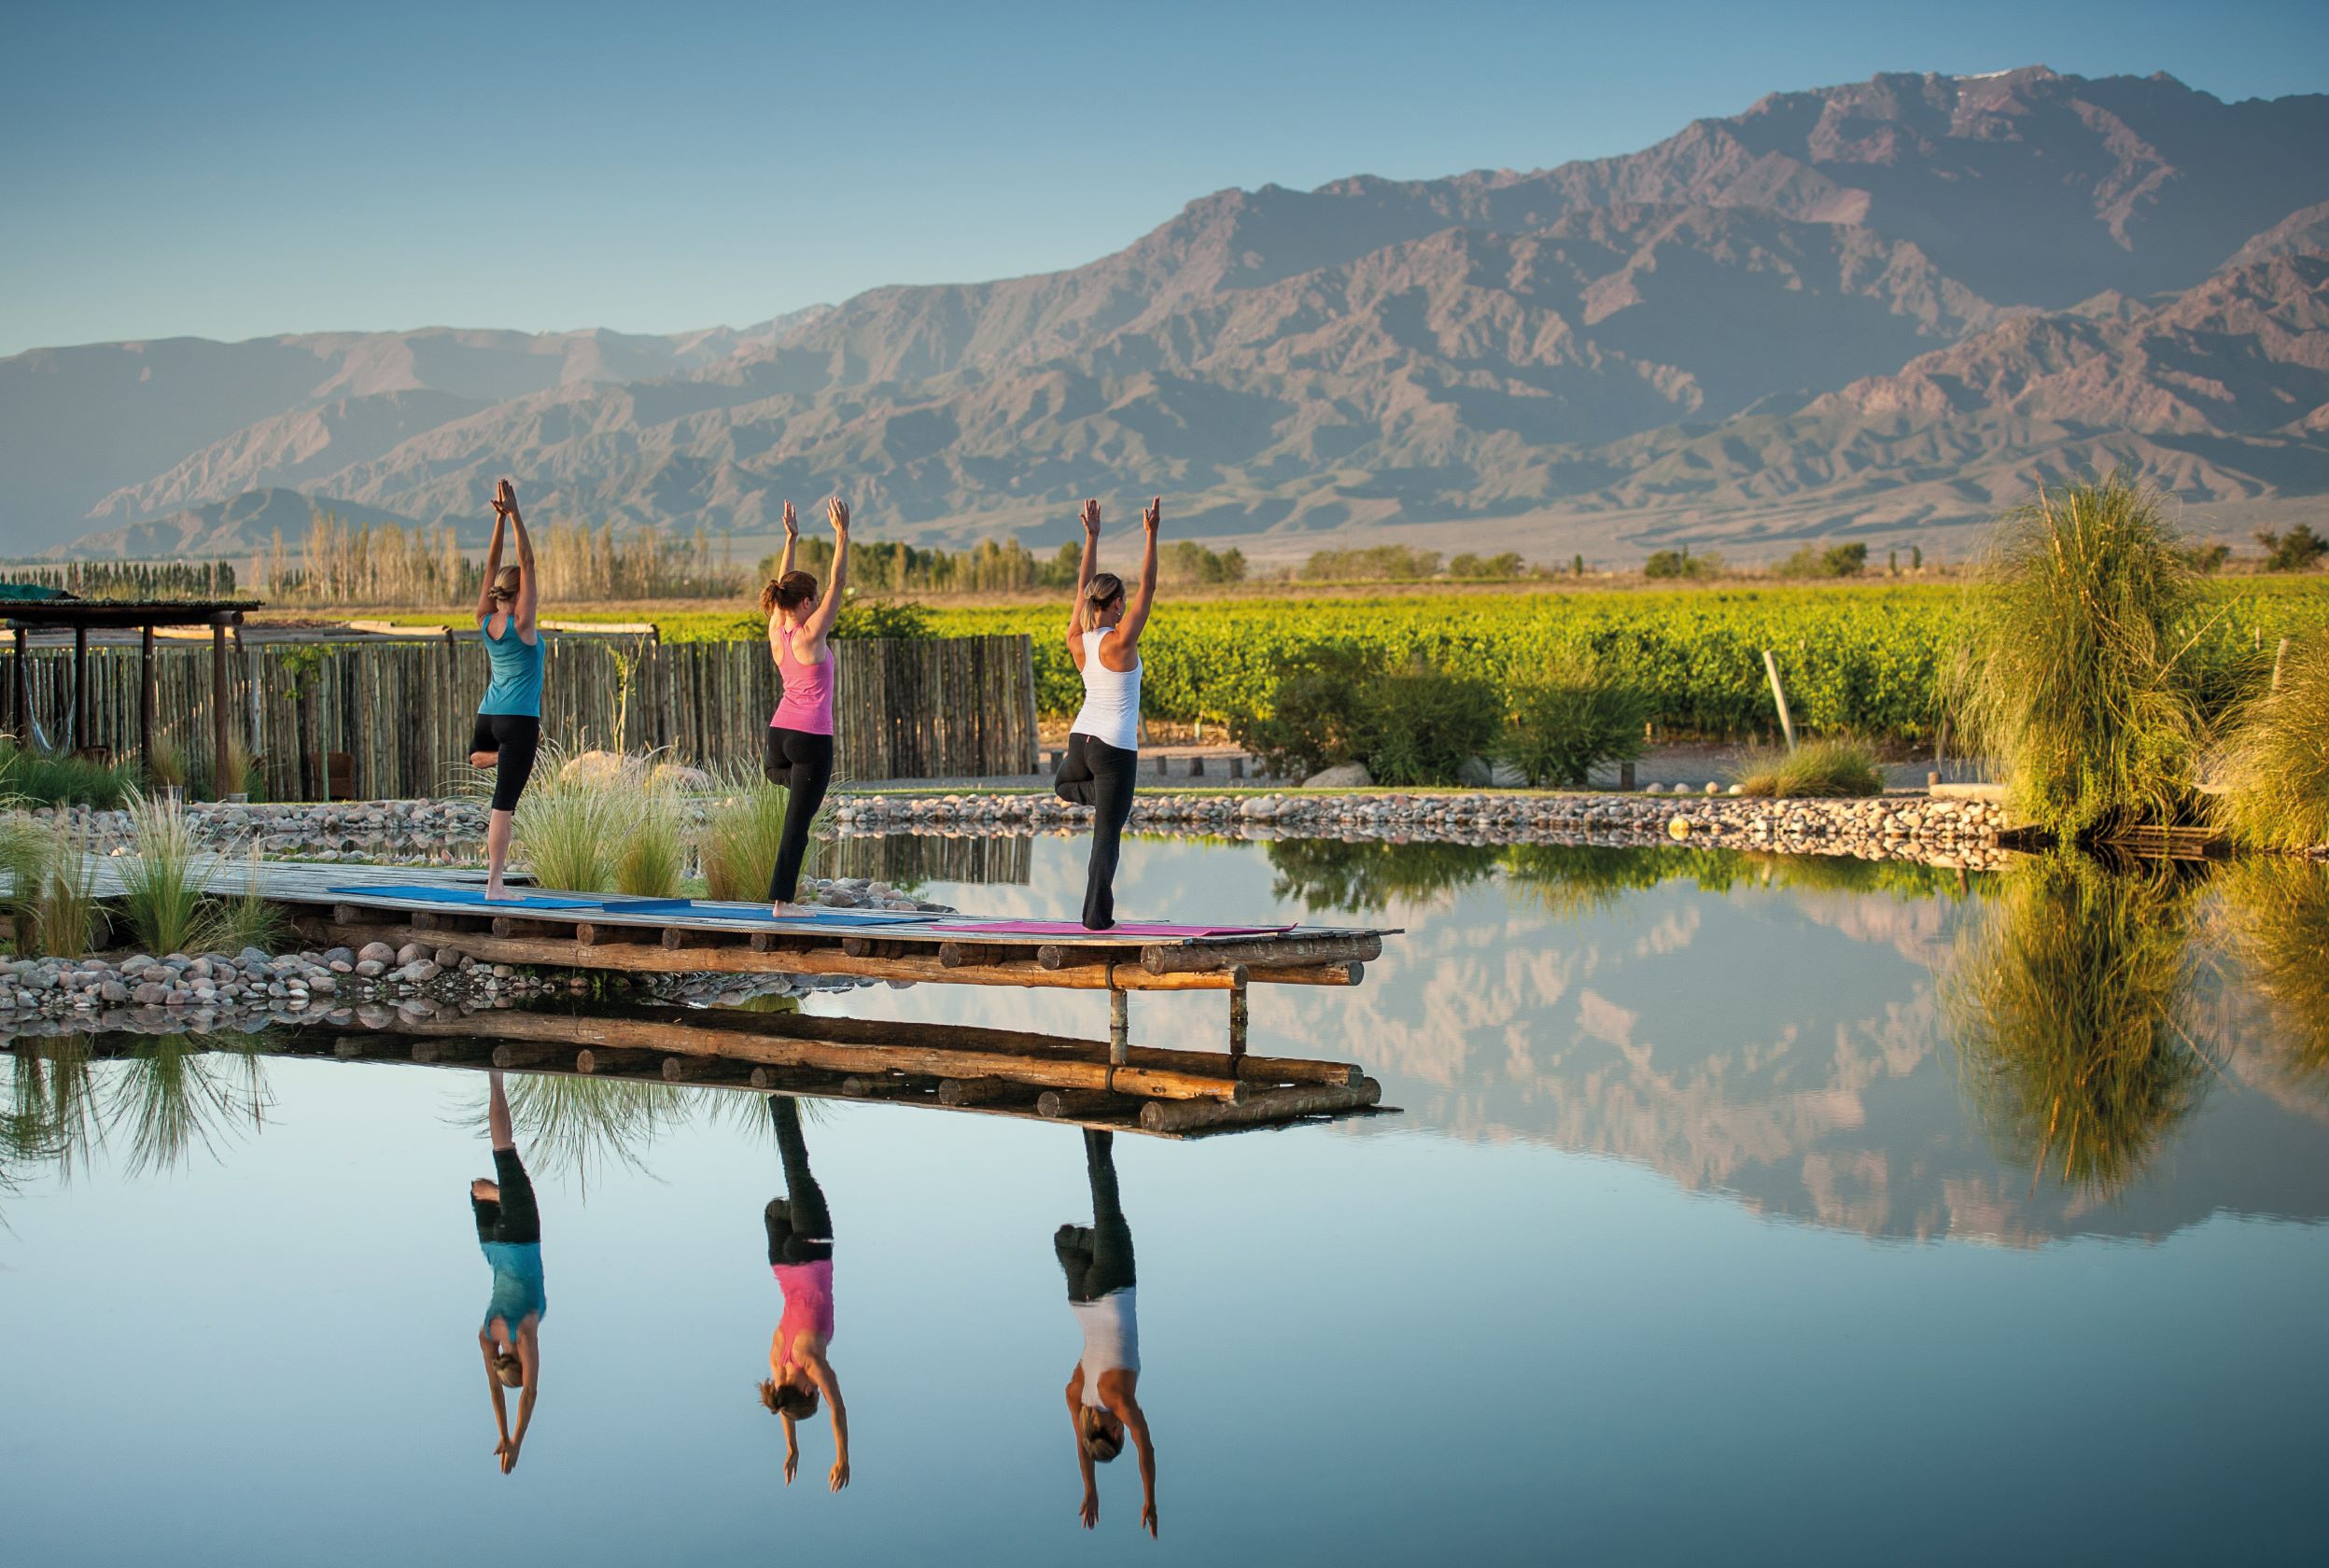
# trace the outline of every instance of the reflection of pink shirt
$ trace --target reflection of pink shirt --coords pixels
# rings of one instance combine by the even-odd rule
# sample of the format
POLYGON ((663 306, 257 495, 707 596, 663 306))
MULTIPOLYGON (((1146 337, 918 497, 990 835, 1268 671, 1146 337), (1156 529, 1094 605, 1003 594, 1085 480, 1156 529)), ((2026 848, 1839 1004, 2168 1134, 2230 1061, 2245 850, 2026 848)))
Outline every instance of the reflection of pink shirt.
POLYGON ((780 628, 777 639, 777 660, 783 685, 783 694, 771 721, 771 728, 787 728, 804 734, 831 735, 835 734, 833 680, 834 656, 829 643, 824 659, 815 664, 804 664, 793 655, 791 634, 780 628))
POLYGON ((778 1325, 783 1367, 797 1365, 793 1350, 801 1335, 811 1334, 830 1344, 835 1327, 832 1259, 824 1259, 798 1265, 772 1265, 772 1271, 783 1293, 784 1308, 778 1325))

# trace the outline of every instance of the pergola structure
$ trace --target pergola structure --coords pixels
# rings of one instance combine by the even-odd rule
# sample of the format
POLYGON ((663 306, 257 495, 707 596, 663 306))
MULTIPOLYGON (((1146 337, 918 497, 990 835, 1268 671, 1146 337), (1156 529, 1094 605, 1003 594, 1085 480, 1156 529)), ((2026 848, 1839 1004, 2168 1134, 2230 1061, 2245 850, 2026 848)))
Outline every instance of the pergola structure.
POLYGON ((88 713, 88 651, 90 631, 138 629, 142 632, 139 711, 140 762, 150 760, 156 702, 155 628, 208 625, 212 632, 214 702, 214 766, 229 751, 232 706, 229 699, 228 634, 261 601, 117 600, 56 598, 0 602, 13 636, 15 656, 11 729, 20 745, 30 746, 33 735, 29 649, 30 634, 36 630, 71 630, 74 637, 74 742, 86 744, 88 713))

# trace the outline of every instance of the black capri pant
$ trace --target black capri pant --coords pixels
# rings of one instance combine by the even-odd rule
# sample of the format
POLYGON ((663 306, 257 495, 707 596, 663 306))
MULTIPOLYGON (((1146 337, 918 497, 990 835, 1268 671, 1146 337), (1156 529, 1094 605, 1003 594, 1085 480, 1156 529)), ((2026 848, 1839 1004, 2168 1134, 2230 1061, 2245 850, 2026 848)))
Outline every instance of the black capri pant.
POLYGON ((1105 931, 1115 926, 1113 884, 1118 862, 1121 834, 1132 808, 1139 752, 1116 748, 1083 733, 1073 733, 1055 783, 1055 791, 1062 800, 1094 808, 1095 815, 1082 922, 1087 930, 1105 931))
POLYGON ((471 745, 471 753, 497 752, 492 810, 513 811, 535 766, 540 742, 540 718, 526 715, 480 713, 476 718, 471 745))
POLYGON ((1132 1238, 1121 1207, 1113 1162, 1112 1133, 1087 1128, 1085 1138, 1095 1224, 1088 1227, 1063 1224, 1055 1234, 1055 1251, 1065 1275, 1068 1296, 1072 1302, 1090 1302, 1136 1283, 1132 1238))
POLYGON ((773 726, 767 732, 763 772, 770 781, 789 789, 779 855, 771 878, 768 896, 771 903, 793 901, 813 820, 821 807, 831 779, 834 763, 834 736, 773 726))
POLYGON ((771 1095, 768 1101, 779 1142, 787 1185, 787 1197, 771 1199, 764 1210, 770 1266, 787 1266, 831 1259, 834 1255, 832 1219, 821 1188, 811 1172, 795 1100, 790 1096, 771 1095))
POLYGON ((470 1197, 480 1242, 539 1243, 541 1239, 540 1224, 534 1191, 517 1153, 512 1149, 496 1149, 493 1153, 499 1196, 498 1201, 470 1197))

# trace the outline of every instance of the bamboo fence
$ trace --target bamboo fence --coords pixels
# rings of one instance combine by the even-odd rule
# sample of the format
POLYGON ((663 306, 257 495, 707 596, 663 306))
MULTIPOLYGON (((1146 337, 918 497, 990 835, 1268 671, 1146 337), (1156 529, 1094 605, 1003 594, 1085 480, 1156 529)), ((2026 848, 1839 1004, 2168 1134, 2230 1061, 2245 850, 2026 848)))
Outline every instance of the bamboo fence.
MULTIPOLYGON (((269 800, 414 798, 446 793, 466 763, 478 700, 488 678, 475 635, 456 633, 441 640, 248 644, 230 659, 231 703, 269 800)), ((1038 769, 1032 664, 1027 637, 1014 635, 928 639, 850 639, 835 642, 836 777, 846 780, 1023 775, 1038 769)), ((676 762, 709 767, 760 765, 765 730, 782 686, 762 641, 677 643, 544 634, 543 739, 565 748, 657 751, 676 762)), ((71 736, 72 650, 35 647, 30 656, 33 713, 51 745, 134 757, 139 742, 138 649, 99 645, 89 650, 89 735, 71 736)), ((206 776, 212 744, 211 651, 206 644, 156 649, 156 735, 180 748, 197 776, 206 776)), ((15 680, 13 652, 0 651, 0 691, 15 680)))

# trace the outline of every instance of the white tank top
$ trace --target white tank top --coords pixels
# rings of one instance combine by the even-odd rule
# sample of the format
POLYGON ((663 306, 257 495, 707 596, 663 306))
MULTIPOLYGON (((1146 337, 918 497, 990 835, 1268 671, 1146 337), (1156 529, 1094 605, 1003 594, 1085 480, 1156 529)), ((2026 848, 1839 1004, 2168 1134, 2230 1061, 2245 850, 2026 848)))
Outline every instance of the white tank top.
POLYGON ((1137 751, 1142 667, 1137 660, 1132 670, 1120 672, 1106 668, 1100 659, 1099 643, 1111 628, 1101 628, 1085 632, 1085 658, 1081 668, 1086 697, 1071 731, 1083 734, 1116 749, 1137 751))
POLYGON ((1114 1369, 1137 1373, 1141 1369, 1135 1302, 1135 1287, 1129 1286, 1089 1302, 1070 1302, 1084 1334, 1082 1404, 1097 1408, 1102 1406, 1098 1388, 1101 1373, 1114 1369))

